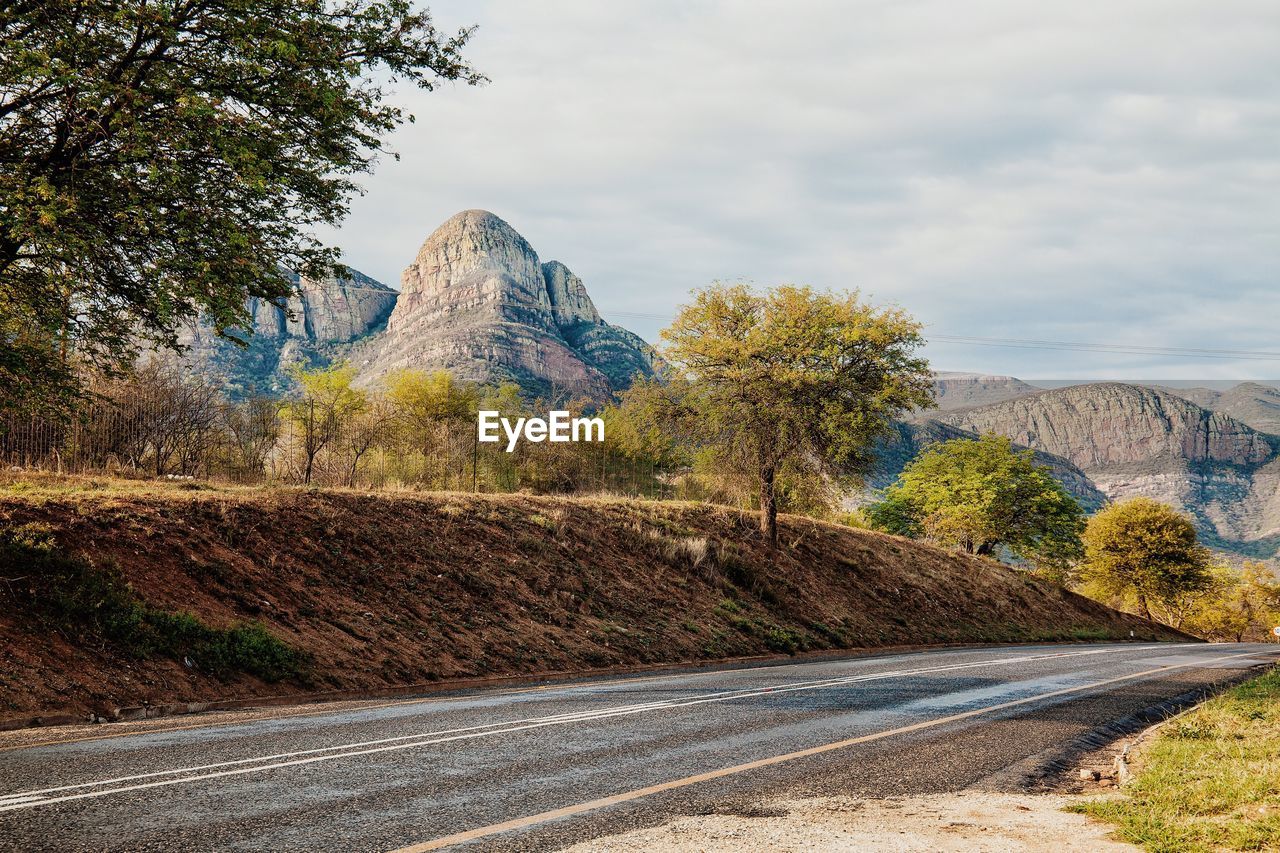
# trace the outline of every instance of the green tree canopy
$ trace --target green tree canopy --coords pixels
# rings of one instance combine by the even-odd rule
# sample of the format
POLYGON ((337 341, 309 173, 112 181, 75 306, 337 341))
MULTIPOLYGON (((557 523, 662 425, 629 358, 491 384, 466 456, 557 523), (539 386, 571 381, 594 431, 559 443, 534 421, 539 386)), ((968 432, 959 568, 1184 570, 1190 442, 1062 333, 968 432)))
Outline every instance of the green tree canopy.
POLYGON ((1002 547, 1014 556, 1061 574, 1066 566, 1081 555, 1081 534, 1085 525, 1083 509, 1045 467, 1036 464, 1032 450, 1016 451, 1008 438, 986 434, 978 439, 955 439, 932 445, 905 467, 894 484, 886 489, 882 500, 867 509, 868 518, 876 528, 903 535, 926 538, 942 545, 981 555, 994 555, 1002 547))
POLYGON ((1143 615, 1151 619, 1153 605, 1166 609, 1175 606, 1182 596, 1209 588, 1211 581, 1209 552, 1199 542, 1191 519, 1170 507, 1150 498, 1138 497, 1105 507, 1090 519, 1084 535, 1085 553, 1083 572, 1086 582, 1103 595, 1131 597, 1143 615))
POLYGON ((831 294, 789 284, 760 293, 744 285, 716 284, 698 292, 662 335, 670 368, 668 422, 680 425, 693 443, 716 448, 724 462, 752 475, 758 484, 761 529, 772 546, 777 542, 775 482, 787 462, 803 463, 817 473, 853 476, 870 465, 873 445, 895 416, 908 409, 930 405, 932 382, 926 361, 915 354, 922 342, 918 323, 898 308, 878 308, 861 302, 858 293, 831 294))
POLYGON ((73 385, 73 359, 109 366, 128 363, 144 340, 173 347, 181 322, 203 314, 221 332, 250 326, 246 297, 278 300, 290 292, 284 266, 315 277, 332 270, 338 253, 313 237, 314 227, 343 219, 358 174, 371 170, 384 134, 405 120, 401 110, 385 102, 388 86, 399 79, 429 90, 443 80, 482 81, 460 56, 471 30, 441 35, 427 11, 414 11, 407 0, 280 0, 268 4, 241 0, 18 0, 0 4, 0 353, 0 399, 25 401, 73 385))
POLYGON ((1174 611, 1175 620, 1164 619, 1170 624, 1190 631, 1204 638, 1227 642, 1269 641, 1272 627, 1280 623, 1280 578, 1268 564, 1247 560, 1240 568, 1219 562, 1210 568, 1210 581, 1204 589, 1190 595, 1190 605, 1182 611, 1174 611))

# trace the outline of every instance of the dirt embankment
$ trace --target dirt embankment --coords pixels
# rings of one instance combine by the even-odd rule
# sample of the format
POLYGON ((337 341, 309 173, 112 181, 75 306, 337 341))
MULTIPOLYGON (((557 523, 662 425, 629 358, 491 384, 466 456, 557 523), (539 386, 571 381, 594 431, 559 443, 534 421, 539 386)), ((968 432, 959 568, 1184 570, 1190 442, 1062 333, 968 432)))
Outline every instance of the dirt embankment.
POLYGON ((67 560, 105 574, 127 583, 143 628, 164 618, 165 640, 123 648, 111 638, 138 625, 94 632, 66 617, 94 599, 45 582, 20 549, 7 548, 0 561, 0 718, 33 713, 108 711, 119 706, 384 687, 475 676, 523 674, 812 650, 910 644, 1122 638, 1186 639, 1180 635, 997 565, 888 536, 790 517, 781 520, 783 547, 773 554, 761 542, 752 516, 716 506, 614 500, 455 495, 417 496, 288 490, 55 493, 0 497, 0 531, 15 541, 41 537, 67 560), (304 673, 270 684, 246 670, 219 669, 180 649, 191 635, 233 663, 257 652, 262 637, 239 629, 256 622, 302 655, 304 673), (46 600, 55 588, 62 611, 46 600))

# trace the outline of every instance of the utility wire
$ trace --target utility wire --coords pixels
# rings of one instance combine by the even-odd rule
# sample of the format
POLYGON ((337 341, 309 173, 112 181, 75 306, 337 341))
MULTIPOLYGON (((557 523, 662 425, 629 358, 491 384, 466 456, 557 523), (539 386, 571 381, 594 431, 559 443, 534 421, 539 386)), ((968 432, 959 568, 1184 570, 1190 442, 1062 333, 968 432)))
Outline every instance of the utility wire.
MULTIPOLYGON (((1268 351, 1140 345, 1136 344, 1023 339, 995 338, 941 334, 929 334, 926 341, 933 342, 990 347, 1060 351, 1139 355, 1155 355, 1185 358, 1207 358, 1231 360, 1280 361, 1280 352, 1268 351)), ((366 285, 308 281, 308 289, 369 290, 384 294, 400 292, 366 285)), ((673 315, 623 311, 604 311, 609 317, 662 322, 669 322, 673 315)))

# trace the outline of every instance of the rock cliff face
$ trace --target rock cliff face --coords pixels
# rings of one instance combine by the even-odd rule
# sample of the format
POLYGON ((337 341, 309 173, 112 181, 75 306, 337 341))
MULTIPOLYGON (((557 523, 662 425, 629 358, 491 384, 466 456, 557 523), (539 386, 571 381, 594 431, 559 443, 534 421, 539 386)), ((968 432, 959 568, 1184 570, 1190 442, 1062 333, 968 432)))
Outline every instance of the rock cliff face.
POLYGON ((397 300, 396 291, 350 268, 344 275, 315 280, 290 273, 296 293, 282 305, 254 298, 247 305, 253 317, 252 334, 238 334, 247 344, 244 348, 216 336, 208 325, 194 324, 181 341, 188 348, 184 358, 193 367, 219 376, 231 397, 256 393, 277 394, 289 384, 285 373, 292 363, 330 362, 338 350, 369 337, 383 328, 397 300))
MULTIPOLYGON (((387 286, 353 269, 349 269, 343 278, 330 277, 320 282, 295 276, 299 294, 286 306, 294 316, 284 324, 288 335, 321 344, 348 342, 371 334, 384 326, 396 303, 398 294, 387 286)), ((284 313, 272 306, 278 324, 284 318, 284 313)))
POLYGON ((559 261, 542 262, 527 241, 502 219, 487 211, 469 210, 453 216, 430 235, 402 276, 400 293, 352 269, 345 276, 318 281, 293 276, 296 294, 283 306, 252 299, 248 306, 255 321, 243 349, 216 337, 208 326, 195 325, 184 339, 189 364, 219 375, 231 396, 279 392, 288 386, 287 367, 296 362, 324 364, 344 357, 359 370, 359 381, 370 385, 397 368, 448 369, 461 379, 484 382, 515 381, 528 393, 561 397, 584 395, 600 400, 630 385, 636 375, 653 376, 658 366, 654 351, 635 334, 602 321, 581 279, 559 261))
POLYGON ((652 350, 633 334, 602 321, 581 280, 560 262, 541 263, 532 246, 506 222, 488 211, 472 210, 456 214, 429 236, 402 277, 400 297, 381 338, 371 346, 362 374, 369 382, 399 368, 446 368, 461 378, 477 381, 512 380, 534 394, 583 394, 600 399, 630 384, 635 374, 654 375, 655 359, 652 350))
POLYGON ((1071 462, 1110 500, 1146 495, 1178 507, 1194 516, 1206 543, 1252 556, 1275 557, 1280 540, 1280 438, 1262 433, 1228 415, 1206 409, 1164 390, 1116 383, 1101 383, 1060 388, 981 407, 938 415, 936 421, 945 426, 977 433, 994 433, 1071 462))
POLYGON ((1067 387, 939 417, 941 421, 976 432, 996 432, 1010 437, 1013 441, 1061 456, 1087 471, 1113 465, 1156 463, 1166 459, 1254 466, 1272 457, 1273 447, 1265 436, 1229 416, 1204 409, 1186 400, 1156 389, 1116 383, 1101 383, 1067 387))
POLYGON ((558 261, 550 261, 541 265, 541 271, 552 309, 555 322, 561 328, 579 323, 600 324, 602 320, 590 298, 582 281, 563 264, 558 261))
POLYGON ((1225 391, 1206 388, 1169 388, 1161 389, 1168 393, 1188 400, 1200 406, 1232 417, 1259 431, 1280 436, 1280 391, 1275 387, 1253 382, 1243 382, 1225 391))
POLYGON ((394 290, 357 271, 349 269, 342 278, 331 276, 323 280, 314 280, 290 273, 296 292, 283 306, 259 299, 250 300, 249 305, 254 317, 254 335, 277 339, 290 338, 321 345, 346 342, 368 335, 382 326, 391 314, 397 298, 394 290))

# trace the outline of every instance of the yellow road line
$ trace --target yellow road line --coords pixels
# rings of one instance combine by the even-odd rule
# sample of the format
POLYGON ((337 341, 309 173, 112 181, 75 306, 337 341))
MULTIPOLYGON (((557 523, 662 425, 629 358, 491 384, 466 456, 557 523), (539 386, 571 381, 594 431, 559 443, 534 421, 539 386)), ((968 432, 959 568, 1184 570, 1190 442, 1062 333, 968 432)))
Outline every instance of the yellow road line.
POLYGON ((1136 673, 1001 703, 936 719, 921 722, 702 773, 536 814, 478 828, 397 849, 392 853, 423 853, 562 818, 569 817, 648 796, 798 759, 963 720, 1014 707, 1178 669, 1197 668, 1225 660, 1257 655, 1257 652, 1247 652, 1184 664, 1163 666, 1136 673))

